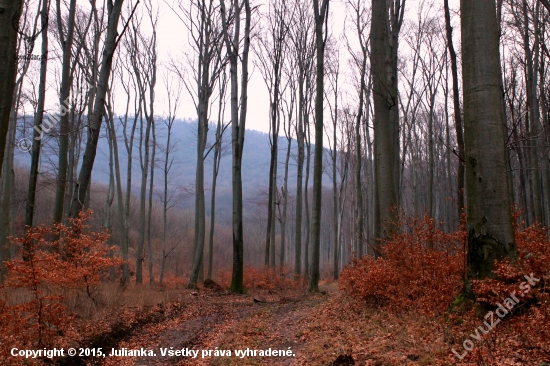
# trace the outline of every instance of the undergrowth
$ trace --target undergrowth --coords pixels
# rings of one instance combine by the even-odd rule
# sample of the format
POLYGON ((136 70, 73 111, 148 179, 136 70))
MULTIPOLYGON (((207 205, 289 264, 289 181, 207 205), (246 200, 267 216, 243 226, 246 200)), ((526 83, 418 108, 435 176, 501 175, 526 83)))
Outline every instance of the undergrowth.
MULTIPOLYGON (((391 235, 383 245, 383 256, 377 259, 366 257, 355 260, 342 271, 339 284, 346 294, 371 308, 394 314, 417 314, 431 317, 438 322, 432 325, 434 333, 440 333, 448 349, 448 354, 437 357, 439 364, 469 364, 486 365, 519 364, 540 365, 550 362, 550 290, 548 286, 550 278, 550 245, 547 234, 547 229, 537 224, 527 228, 521 223, 514 225, 518 258, 514 260, 507 259, 496 261, 494 269, 495 277, 472 281, 472 288, 476 296, 476 302, 471 306, 454 306, 464 301, 460 298, 465 270, 466 241, 467 233, 463 224, 457 232, 444 233, 431 218, 425 217, 421 220, 405 219, 400 223, 404 233, 391 235), (513 307, 509 299, 513 293, 519 301, 513 307), (487 323, 491 316, 499 320, 492 327, 487 323), (495 312, 500 306, 507 311, 495 312), (455 350, 459 357, 450 350, 455 350)), ((514 217, 516 223, 519 216, 517 212, 514 217)))

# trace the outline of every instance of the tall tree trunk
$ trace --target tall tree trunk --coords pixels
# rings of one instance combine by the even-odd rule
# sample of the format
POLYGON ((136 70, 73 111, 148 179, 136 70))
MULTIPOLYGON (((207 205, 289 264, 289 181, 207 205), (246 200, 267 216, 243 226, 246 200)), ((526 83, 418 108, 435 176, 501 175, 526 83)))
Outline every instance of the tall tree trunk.
MULTIPOLYGON (((357 258, 361 258, 364 254, 363 250, 364 238, 364 221, 362 181, 362 142, 361 125, 363 116, 364 98, 366 87, 365 79, 367 55, 366 45, 361 42, 362 51, 362 58, 360 74, 360 79, 359 102, 355 126, 355 138, 356 160, 355 182, 356 186, 356 194, 357 198, 356 203, 357 221, 357 250, 356 254, 357 258)), ((359 34, 360 38, 363 35, 359 34)))
POLYGON ((471 292, 468 280, 472 278, 484 278, 491 275, 495 258, 515 257, 516 249, 512 227, 511 208, 508 183, 504 129, 503 103, 501 87, 501 69, 495 1, 462 0, 461 5, 464 105, 465 159, 467 164, 466 175, 466 190, 468 202, 468 277, 465 283, 465 293, 470 296, 471 292))
POLYGON ((142 173, 141 180, 140 198, 139 221, 139 233, 138 244, 136 254, 136 283, 141 284, 143 279, 143 265, 144 257, 143 253, 145 240, 146 224, 146 200, 147 182, 149 167, 149 157, 150 141, 151 125, 150 121, 146 118, 145 133, 145 137, 143 134, 144 127, 143 118, 140 118, 141 125, 140 129, 141 133, 140 140, 140 154, 141 156, 141 148, 143 143, 144 148, 143 161, 140 156, 140 159, 142 173))
POLYGON ((116 38, 118 34, 117 29, 121 11, 122 4, 124 0, 115 0, 113 4, 110 0, 108 4, 108 18, 107 33, 105 39, 105 45, 97 85, 97 92, 95 98, 93 112, 89 119, 90 137, 87 141, 80 171, 74 190, 76 193, 71 206, 70 217, 77 217, 83 208, 83 203, 87 194, 95 159, 105 104, 105 100, 114 54, 117 44, 116 38))
POLYGON ((55 203, 54 201, 53 220, 54 224, 62 223, 63 213, 65 205, 64 203, 66 191, 68 167, 68 155, 69 135, 70 131, 69 124, 69 115, 68 111, 69 105, 69 99, 72 81, 71 69, 72 57, 72 50, 75 24, 76 4, 76 0, 71 0, 68 17, 67 32, 65 36, 62 25, 61 0, 56 0, 58 16, 58 31, 62 46, 62 64, 60 94, 60 100, 59 141, 59 151, 58 155, 59 159, 55 203))
POLYGON ((333 242, 333 277, 336 281, 339 277, 339 240, 340 242, 339 230, 340 224, 339 219, 339 208, 338 189, 337 172, 338 164, 337 166, 338 152, 338 135, 337 131, 338 121, 338 85, 338 77, 339 70, 336 70, 334 89, 334 113, 332 117, 333 121, 333 134, 332 138, 333 142, 333 146, 331 158, 332 162, 332 172, 333 194, 333 229, 334 233, 333 242))
POLYGON ((222 128, 222 122, 220 116, 221 112, 218 116, 218 122, 216 132, 216 145, 214 151, 212 181, 211 203, 210 216, 209 241, 208 254, 208 260, 207 279, 212 279, 213 267, 214 236, 215 230, 215 214, 216 204, 215 206, 216 195, 217 179, 221 160, 222 128))
MULTIPOLYGON (((301 269, 302 223, 303 212, 302 208, 303 198, 302 190, 303 180, 304 148, 304 135, 303 109, 305 108, 304 104, 303 89, 303 77, 299 77, 299 107, 297 112, 298 116, 297 129, 297 142, 298 146, 297 169, 296 201, 295 226, 295 260, 294 273, 297 278, 301 275, 301 269)), ((300 69, 300 75, 303 75, 303 71, 300 69)))
MULTIPOLYGON (((305 155, 306 156, 305 163, 306 167, 304 187, 304 191, 305 221, 305 240, 303 244, 304 248, 304 272, 306 279, 309 279, 310 273, 310 254, 309 250, 311 241, 311 222, 310 218, 309 195, 309 182, 311 162, 311 138, 309 116, 307 111, 310 108, 306 108, 304 112, 305 141, 306 152, 305 155)), ((308 82, 307 90, 310 90, 310 86, 308 82)), ((310 100, 308 100, 308 106, 310 100)))
POLYGON ((232 293, 244 293, 243 274, 243 252, 244 248, 243 231, 243 210, 242 187, 242 155, 244 143, 247 106, 248 68, 248 60, 250 44, 251 10, 249 0, 244 0, 241 6, 238 0, 234 0, 233 4, 234 16, 233 38, 231 42, 227 22, 226 10, 224 0, 220 0, 224 35, 230 65, 231 83, 231 108, 232 144, 233 214, 233 265, 231 289, 232 293), (241 9, 243 5, 245 9, 245 19, 243 51, 241 57, 241 81, 240 110, 239 109, 238 82, 238 62, 239 56, 241 9))
POLYGON ((2 171, 7 136, 10 123, 11 113, 15 84, 17 63, 16 54, 19 23, 22 10, 23 0, 0 0, 0 171, 2 171))
MULTIPOLYGON (((109 103, 110 106, 107 109, 109 117, 107 121, 108 121, 109 136, 112 141, 115 172, 115 177, 117 193, 117 199, 118 207, 117 211, 119 223, 119 243, 124 261, 123 265, 122 282, 125 284, 129 282, 129 271, 127 262, 128 260, 128 232, 126 228, 125 205, 124 207, 122 188, 118 147, 118 142, 115 129, 114 114, 111 101, 109 103)), ((110 91, 109 92, 109 100, 111 98, 110 91)), ((130 186, 128 186, 128 192, 130 192, 130 186)), ((131 159, 131 152, 129 155, 129 159, 131 159)))
MULTIPOLYGON (((288 197, 288 171, 290 156, 292 141, 289 135, 287 138, 287 148, 285 158, 284 172, 283 185, 281 192, 283 211, 280 224, 281 230, 281 236, 280 259, 280 268, 281 274, 283 274, 285 261, 286 249, 286 229, 287 219, 288 197)), ((289 124, 290 122, 290 117, 292 111, 289 115, 289 124)), ((289 128, 290 131, 290 125, 289 128)))
POLYGON ((17 93, 18 96, 14 98, 14 104, 10 126, 8 132, 6 147, 5 146, 4 162, 1 173, 1 194, 2 192, 0 210, 0 248, 3 248, 4 253, 0 259, 7 260, 10 258, 10 251, 9 238, 12 234, 11 225, 13 218, 13 193, 15 180, 14 167, 14 151, 18 104, 19 104, 18 98, 19 100, 20 93, 17 93))
POLYGON ((315 126, 315 149, 314 162, 313 185, 312 229, 312 253, 311 274, 308 287, 308 291, 317 293, 320 276, 319 260, 320 262, 320 237, 321 215, 322 193, 322 185, 323 165, 322 161, 323 151, 323 136, 324 132, 323 123, 323 110, 324 92, 323 88, 324 76, 324 58, 325 44, 326 40, 324 35, 323 26, 328 17, 328 10, 329 0, 322 0, 322 4, 319 8, 319 0, 314 0, 316 46, 317 59, 316 72, 315 126))
MULTIPOLYGON (((104 228, 107 232, 111 234, 108 240, 109 245, 112 246, 113 242, 112 228, 111 213, 111 208, 114 200, 115 192, 114 153, 113 142, 116 137, 114 139, 110 134, 111 132, 109 128, 108 134, 109 136, 109 182, 108 189, 105 202, 105 209, 104 228)), ((111 265, 109 272, 111 281, 115 281, 115 268, 111 265)), ((114 253, 110 248, 109 253, 112 260, 114 253)))
MULTIPOLYGON (((530 160, 530 167, 529 174, 531 181, 533 210, 534 220, 540 222, 542 218, 542 201, 540 198, 542 196, 540 170, 539 167, 539 142, 540 128, 539 130, 540 121, 539 108, 537 95, 538 77, 538 58, 539 38, 536 34, 532 50, 529 34, 529 16, 527 6, 527 0, 522 0, 523 18, 523 44, 525 55, 526 72, 525 75, 526 80, 527 114, 526 120, 527 124, 530 142, 529 154, 530 160)), ((533 15, 536 23, 538 14, 533 15)))
MULTIPOLYGON (((398 192, 399 172, 399 143, 399 123, 397 85, 397 38, 403 10, 395 9, 397 20, 392 25, 390 38, 390 24, 388 18, 388 3, 384 0, 372 0, 371 47, 371 63, 373 79, 374 125, 374 144, 376 187, 375 214, 375 226, 376 236, 382 239, 387 238, 388 234, 397 229, 399 196, 398 192)), ((376 245, 375 256, 381 255, 380 249, 376 245)))
POLYGON ((48 32, 46 16, 49 12, 50 0, 43 0, 42 7, 42 22, 45 26, 41 38, 41 54, 42 56, 40 70, 40 78, 38 90, 38 102, 33 125, 33 137, 31 155, 31 165, 29 175, 29 183, 28 187, 25 217, 25 225, 29 227, 33 227, 33 223, 35 206, 35 200, 38 175, 38 169, 40 158, 41 139, 40 134, 40 126, 43 120, 44 114, 45 95, 47 71, 48 49, 48 32))
POLYGON ((465 207, 464 192, 465 173, 464 150, 464 138, 462 122, 462 117, 460 105, 459 82, 458 76, 457 55, 453 45, 451 20, 448 0, 444 0, 444 4, 446 28, 447 46, 451 61, 452 86, 453 94, 454 119, 455 123, 455 129, 457 141, 458 168, 457 179, 457 199, 458 217, 460 218, 465 207))
POLYGON ((155 164, 156 142, 156 137, 155 124, 153 120, 152 126, 152 130, 153 140, 151 148, 152 151, 151 156, 150 172, 151 174, 150 179, 148 203, 148 214, 147 231, 148 253, 148 260, 149 282, 154 284, 154 277, 153 268, 154 262, 153 253, 153 249, 151 237, 151 226, 153 211, 153 196, 154 180, 155 164))
POLYGON ((436 95, 434 90, 434 93, 430 92, 430 101, 428 121, 428 147, 429 153, 428 162, 429 166, 428 179, 428 216, 434 218, 435 196, 434 198, 435 168, 435 162, 434 121, 435 115, 434 117, 435 99, 436 95))

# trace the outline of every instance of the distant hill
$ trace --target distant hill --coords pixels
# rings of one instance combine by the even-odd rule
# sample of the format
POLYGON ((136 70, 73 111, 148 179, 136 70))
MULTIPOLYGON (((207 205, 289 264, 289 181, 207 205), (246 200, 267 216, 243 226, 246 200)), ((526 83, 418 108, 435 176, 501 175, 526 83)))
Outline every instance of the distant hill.
MULTIPOLYGON (((180 209, 193 209, 194 205, 193 195, 195 178, 196 154, 196 120, 176 120, 173 127, 172 141, 177 145, 170 155, 175 158, 170 175, 170 189, 183 193, 177 204, 180 209)), ((269 135, 255 130, 247 130, 245 138, 242 173, 243 181, 243 199, 247 202, 265 200, 268 184, 270 157, 269 135)), ((231 131, 229 127, 224 134, 225 155, 222 159, 217 183, 216 214, 218 219, 225 222, 231 222, 232 202, 231 131)), ((109 150, 107 136, 103 132, 99 142, 92 178, 94 183, 108 184, 109 174, 109 150)), ((164 148, 166 143, 167 130, 161 118, 156 120, 157 149, 156 158, 158 168, 155 172, 155 191, 160 194, 163 187, 164 148)), ((140 132, 138 127, 135 135, 132 170, 132 192, 138 195, 141 185, 141 171, 139 159, 140 132)), ((126 186, 127 164, 127 154, 122 133, 122 128, 120 124, 117 128, 122 184, 126 186)), ((289 172, 289 191, 294 190, 296 179, 296 169, 295 158, 297 154, 297 143, 293 139, 292 144, 289 172)), ((279 186, 282 185, 287 141, 284 136, 279 136, 279 160, 278 168, 279 186)), ((212 151, 206 160, 205 175, 207 206, 207 215, 209 215, 210 192, 212 181, 212 151)), ((42 161, 55 167, 57 160, 55 146, 50 149, 45 149, 42 155, 42 161)), ((17 153, 16 158, 20 163, 30 164, 29 154, 17 153)), ((209 128, 208 147, 215 141, 215 124, 209 128)), ((56 144, 55 140, 45 137, 48 146, 56 144)), ((313 172, 313 156, 311 162, 311 175, 313 172)), ((330 184, 327 179, 324 184, 330 184)))

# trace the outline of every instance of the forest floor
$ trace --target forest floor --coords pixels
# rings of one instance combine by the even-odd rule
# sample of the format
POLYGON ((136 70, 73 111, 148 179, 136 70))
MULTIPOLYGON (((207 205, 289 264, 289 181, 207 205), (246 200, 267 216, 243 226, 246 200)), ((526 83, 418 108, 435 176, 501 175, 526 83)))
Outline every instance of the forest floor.
POLYGON ((101 347, 108 357, 83 359, 81 364, 106 365, 376 365, 436 365, 435 359, 447 358, 450 352, 443 341, 443 337, 434 332, 436 322, 416 316, 398 318, 377 310, 369 311, 346 296, 338 288, 338 282, 322 284, 319 293, 308 293, 303 290, 250 290, 246 295, 234 295, 220 288, 200 288, 196 290, 181 290, 175 299, 159 304, 133 321, 130 326, 114 327, 109 335, 104 335, 87 345, 101 347), (117 350, 151 350, 151 356, 108 356, 113 348, 117 350), (260 356, 260 351, 265 352, 270 349, 284 352, 284 356, 260 356), (246 351, 250 353, 237 355, 235 351, 246 351), (182 350, 184 354, 169 353, 182 350))

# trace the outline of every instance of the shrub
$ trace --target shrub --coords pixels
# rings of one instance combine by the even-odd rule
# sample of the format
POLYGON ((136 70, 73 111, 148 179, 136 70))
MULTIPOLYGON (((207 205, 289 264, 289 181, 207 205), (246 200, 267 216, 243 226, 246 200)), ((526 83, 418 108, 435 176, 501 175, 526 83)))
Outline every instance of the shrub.
POLYGON ((109 236, 106 232, 91 232, 85 223, 92 211, 80 214, 78 218, 70 220, 69 227, 61 224, 50 227, 39 227, 29 229, 24 237, 12 239, 12 245, 20 246, 21 258, 5 262, 7 273, 5 280, 0 289, 0 338, 3 350, 0 361, 3 365, 13 360, 1 358, 10 356, 8 348, 33 349, 62 347, 77 336, 73 323, 73 318, 64 302, 66 291, 81 291, 95 303, 94 291, 111 266, 119 265, 122 261, 118 258, 110 258, 110 253, 114 249, 106 244, 109 236))
POLYGON ((402 234, 393 234, 383 243, 382 250, 383 256, 377 259, 369 256, 354 260, 341 272, 340 285, 348 294, 363 299, 373 306, 386 306, 393 310, 403 310, 415 308, 426 314, 431 315, 445 311, 462 287, 464 268, 464 250, 466 235, 464 229, 451 233, 444 233, 432 218, 425 216, 422 220, 407 218, 401 219, 402 234))

